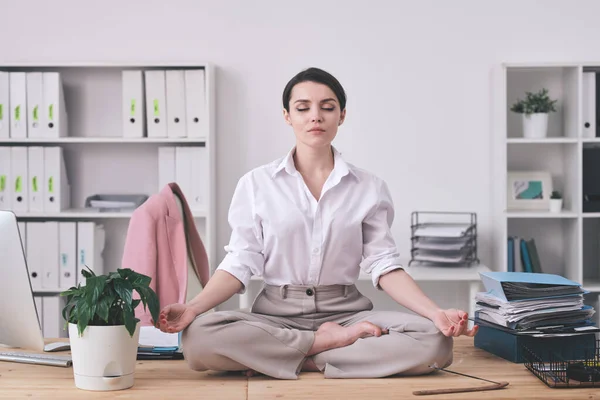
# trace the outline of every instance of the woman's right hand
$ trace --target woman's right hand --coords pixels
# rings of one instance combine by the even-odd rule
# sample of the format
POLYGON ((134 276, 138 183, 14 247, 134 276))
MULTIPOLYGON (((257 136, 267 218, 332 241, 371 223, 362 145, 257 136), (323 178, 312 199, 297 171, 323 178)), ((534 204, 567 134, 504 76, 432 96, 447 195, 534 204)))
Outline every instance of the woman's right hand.
POLYGON ((168 333, 175 333, 184 330, 197 316, 193 309, 185 304, 176 303, 165 306, 159 314, 159 320, 157 326, 161 331, 168 333))

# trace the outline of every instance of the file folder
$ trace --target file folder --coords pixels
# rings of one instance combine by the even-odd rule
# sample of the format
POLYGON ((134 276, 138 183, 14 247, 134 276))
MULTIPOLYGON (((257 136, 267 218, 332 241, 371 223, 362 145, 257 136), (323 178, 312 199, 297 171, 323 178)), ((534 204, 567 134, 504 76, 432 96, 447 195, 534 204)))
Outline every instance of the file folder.
POLYGON ((0 147, 0 210, 12 210, 12 198, 13 196, 11 188, 12 188, 13 180, 11 172, 12 154, 10 147, 0 147))
POLYGON ((172 182, 176 182, 176 156, 175 147, 159 147, 158 154, 158 166, 159 170, 158 177, 158 191, 162 190, 166 185, 172 182))
POLYGON ((10 113, 10 134, 12 138, 22 139, 27 137, 27 118, 26 87, 26 72, 9 72, 9 91, 10 113))
POLYGON ((11 147, 11 170, 13 182, 12 182, 10 190, 12 191, 12 207, 15 212, 28 212, 29 208, 28 204, 29 200, 28 186, 28 151, 27 147, 11 147))
POLYGON ((10 95, 9 76, 9 72, 0 71, 0 139, 7 139, 11 136, 10 131, 10 105, 9 101, 10 95))
POLYGON ((27 106, 27 111, 28 131, 27 136, 33 138, 40 138, 44 137, 44 124, 41 120, 41 116, 43 115, 43 77, 42 72, 26 72, 26 88, 27 94, 26 98, 27 106))
POLYGON ((44 154, 45 187, 44 189, 45 195, 44 212, 58 212, 70 208, 71 203, 70 198, 70 186, 67 175, 65 163, 63 155, 63 151, 61 147, 44 147, 44 154))
POLYGON ((144 89, 144 80, 142 70, 126 70, 122 72, 122 121, 123 137, 132 138, 140 138, 145 136, 145 112, 144 89))
POLYGON ((45 186, 44 184, 45 180, 44 171, 44 147, 28 147, 28 181, 29 189, 28 187, 29 201, 29 211, 34 212, 44 212, 45 193, 44 190, 45 186))
POLYGON ((166 70, 166 99, 168 120, 167 125, 167 136, 171 138, 178 138, 186 136, 186 122, 185 85, 184 70, 166 70))
POLYGON ((596 72, 583 72, 582 77, 582 101, 583 105, 582 112, 583 127, 582 131, 584 137, 596 137, 596 72))
POLYGON ((43 334, 43 297, 38 295, 37 294, 34 298, 35 305, 38 317, 38 321, 40 325, 40 329, 41 329, 43 334))
POLYGON ((499 298, 504 301, 511 301, 526 300, 523 298, 519 298, 518 294, 514 290, 512 295, 508 293, 509 284, 525 284, 533 286, 523 290, 530 295, 525 299, 531 300, 557 296, 574 295, 584 293, 580 284, 558 275, 542 273, 514 272, 480 272, 481 280, 489 294, 499 298), (544 290, 545 284, 549 286, 544 290))
POLYGON ((207 99, 205 76, 205 71, 202 69, 185 70, 185 91, 186 113, 186 136, 192 138, 204 138, 208 137, 208 126, 207 99))
POLYGON ((62 310, 66 304, 66 298, 56 295, 51 296, 45 296, 42 303, 43 313, 43 335, 47 338, 57 338, 68 337, 68 333, 64 326, 64 320, 62 316, 62 310))
POLYGON ((49 138, 68 137, 68 122, 66 106, 60 73, 56 72, 44 72, 43 75, 44 113, 43 119, 46 123, 45 130, 45 136, 49 138))
POLYGON ((105 242, 105 234, 103 225, 97 224, 93 222, 77 222, 77 283, 85 284, 85 279, 81 271, 89 269, 93 271, 96 275, 100 275, 104 273, 104 267, 103 254, 105 242))
POLYGON ((27 222, 27 226, 26 255, 31 284, 33 290, 38 290, 43 288, 43 267, 45 255, 43 248, 46 237, 45 238, 46 233, 44 227, 44 222, 27 222))
POLYGON ((77 285, 77 222, 59 222, 59 287, 64 290, 77 285))
POLYGON ((189 147, 183 147, 179 146, 175 148, 176 157, 175 164, 176 181, 189 204, 193 192, 192 183, 192 173, 193 169, 192 156, 192 149, 189 147))
POLYGON ((37 251, 43 254, 42 268, 42 287, 49 289, 59 289, 59 233, 58 222, 54 221, 48 221, 43 223, 42 228, 44 232, 44 235, 42 240, 36 244, 37 251))
POLYGON ((190 181, 191 191, 188 201, 191 210, 208 210, 209 186, 209 174, 208 151, 207 147, 189 147, 189 155, 191 158, 191 164, 190 181))
POLYGON ((166 89, 166 79, 164 70, 149 70, 145 72, 146 104, 146 116, 148 137, 153 138, 167 138, 167 120, 166 89))
POLYGON ((18 221, 18 227, 21 240, 23 248, 23 253, 26 254, 26 244, 27 240, 26 231, 26 227, 27 223, 22 221, 18 221))

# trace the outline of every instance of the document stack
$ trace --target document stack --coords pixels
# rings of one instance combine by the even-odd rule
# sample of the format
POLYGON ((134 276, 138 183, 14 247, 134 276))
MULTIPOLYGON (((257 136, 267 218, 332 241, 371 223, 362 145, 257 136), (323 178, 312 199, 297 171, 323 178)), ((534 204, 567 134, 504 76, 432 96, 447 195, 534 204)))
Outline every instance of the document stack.
POLYGON ((146 136, 150 138, 206 138, 208 134, 207 93, 204 69, 168 70, 138 70, 126 70, 122 72, 122 113, 123 137, 133 138, 146 136))
POLYGON ((165 333, 152 326, 140 326, 140 332, 137 358, 138 360, 149 359, 183 359, 183 354, 181 344, 181 333, 165 333))
POLYGON ((422 265, 453 266, 465 266, 479 262, 477 255, 477 227, 476 214, 472 213, 444 212, 413 212, 411 227, 411 260, 409 265, 416 263, 422 265))
POLYGON ((558 275, 541 273, 511 272, 485 272, 480 274, 486 291, 477 293, 474 323, 480 326, 475 339, 475 346, 516 362, 520 362, 521 345, 526 342, 530 345, 535 345, 537 340, 548 338, 560 338, 562 347, 567 346, 570 340, 581 340, 583 336, 600 331, 591 318, 596 312, 591 306, 585 305, 583 296, 586 292, 582 289, 581 285, 558 275))

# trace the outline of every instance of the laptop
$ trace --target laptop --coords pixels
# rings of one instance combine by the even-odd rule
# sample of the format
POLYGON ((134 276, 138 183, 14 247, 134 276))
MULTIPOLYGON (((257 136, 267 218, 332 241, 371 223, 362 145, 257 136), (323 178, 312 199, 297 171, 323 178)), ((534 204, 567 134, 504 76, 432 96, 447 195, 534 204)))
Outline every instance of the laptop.
POLYGON ((12 211, 0 210, 0 361, 12 361, 51 365, 70 366, 70 356, 53 355, 40 353, 70 349, 68 342, 61 342, 45 344, 42 329, 40 325, 27 265, 24 248, 19 229, 16 216, 12 211), (28 350, 32 352, 16 352, 10 347, 28 350))

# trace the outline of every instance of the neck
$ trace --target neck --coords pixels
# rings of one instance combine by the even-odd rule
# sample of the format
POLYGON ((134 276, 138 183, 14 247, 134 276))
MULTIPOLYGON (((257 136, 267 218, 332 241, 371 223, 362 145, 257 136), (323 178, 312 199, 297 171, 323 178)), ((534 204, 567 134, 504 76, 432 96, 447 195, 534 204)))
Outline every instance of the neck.
POLYGON ((294 158, 295 167, 302 175, 312 175, 325 173, 328 174, 333 170, 334 164, 334 160, 331 145, 318 148, 314 148, 306 146, 300 143, 297 143, 294 158))

